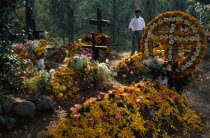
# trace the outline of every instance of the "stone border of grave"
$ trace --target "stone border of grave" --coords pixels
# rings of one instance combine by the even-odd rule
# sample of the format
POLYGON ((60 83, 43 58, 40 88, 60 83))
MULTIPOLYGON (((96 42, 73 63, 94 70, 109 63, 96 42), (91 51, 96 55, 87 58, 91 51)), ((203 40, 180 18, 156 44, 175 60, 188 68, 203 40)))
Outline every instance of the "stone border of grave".
POLYGON ((28 121, 33 120, 33 118, 35 118, 37 112, 44 113, 53 113, 54 111, 54 103, 50 97, 49 96, 41 95, 29 99, 25 99, 10 97, 11 96, 1 98, 0 101, 0 137, 5 131, 9 131, 28 121))

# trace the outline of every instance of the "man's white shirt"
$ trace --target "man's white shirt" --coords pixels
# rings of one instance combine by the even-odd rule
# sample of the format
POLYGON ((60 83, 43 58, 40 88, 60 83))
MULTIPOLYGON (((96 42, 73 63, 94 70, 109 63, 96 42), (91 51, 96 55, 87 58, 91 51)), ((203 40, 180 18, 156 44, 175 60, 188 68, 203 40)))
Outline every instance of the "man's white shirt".
POLYGON ((133 32, 134 31, 144 30, 142 29, 145 28, 145 22, 143 18, 142 17, 136 18, 136 17, 132 19, 130 23, 128 28, 132 28, 133 32))

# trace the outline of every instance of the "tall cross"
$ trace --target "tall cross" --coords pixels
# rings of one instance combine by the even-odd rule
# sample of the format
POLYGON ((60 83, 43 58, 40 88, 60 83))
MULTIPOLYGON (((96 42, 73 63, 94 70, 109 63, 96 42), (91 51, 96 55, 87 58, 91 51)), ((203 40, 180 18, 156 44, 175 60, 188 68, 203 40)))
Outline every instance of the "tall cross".
POLYGON ((102 26, 109 26, 110 24, 109 20, 103 20, 102 17, 102 13, 100 9, 98 7, 97 12, 97 19, 91 19, 90 22, 91 25, 97 25, 98 27, 98 33, 102 33, 102 26))

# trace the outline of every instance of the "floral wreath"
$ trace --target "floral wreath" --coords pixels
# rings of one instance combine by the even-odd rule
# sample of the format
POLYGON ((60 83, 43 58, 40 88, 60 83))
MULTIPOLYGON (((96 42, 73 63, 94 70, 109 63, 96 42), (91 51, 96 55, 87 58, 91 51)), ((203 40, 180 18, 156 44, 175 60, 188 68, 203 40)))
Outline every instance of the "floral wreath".
POLYGON ((163 44, 165 47, 164 59, 167 60, 174 65, 177 61, 178 53, 178 49, 183 45, 187 46, 191 46, 190 51, 190 53, 179 62, 175 70, 175 72, 179 77, 183 77, 192 73, 201 61, 201 60, 204 56, 206 48, 206 38, 203 30, 202 27, 197 20, 197 19, 191 16, 190 15, 180 11, 175 11, 173 12, 168 12, 160 14, 148 24, 142 37, 141 44, 142 48, 141 50, 147 58, 148 58, 155 53, 153 53, 154 44, 157 43, 163 44), (165 32, 164 30, 164 26, 166 30, 165 32))

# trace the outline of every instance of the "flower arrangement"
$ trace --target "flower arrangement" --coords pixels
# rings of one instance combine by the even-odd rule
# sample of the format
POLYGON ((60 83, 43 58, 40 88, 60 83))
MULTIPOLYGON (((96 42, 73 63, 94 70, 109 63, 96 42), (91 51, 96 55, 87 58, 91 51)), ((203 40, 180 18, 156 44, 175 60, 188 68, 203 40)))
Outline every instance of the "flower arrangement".
POLYGON ((95 78, 97 80, 103 80, 104 81, 109 79, 113 77, 111 76, 114 76, 115 73, 110 69, 108 67, 106 63, 96 63, 96 69, 97 67, 95 78))
POLYGON ((150 55, 154 55, 154 48, 153 44, 154 42, 164 44, 164 57, 172 66, 175 65, 176 67, 175 71, 177 79, 178 78, 182 78, 186 75, 188 75, 194 72, 196 67, 204 56, 206 47, 206 38, 203 30, 197 19, 187 14, 180 11, 176 11, 172 12, 167 12, 159 15, 149 23, 148 24, 143 35, 141 43, 142 47, 142 50, 146 57, 150 57, 150 55), (190 45, 190 51, 189 55, 185 57, 183 53, 181 58, 176 51, 184 51, 183 48, 189 47, 190 45), (166 26, 168 29, 166 30, 162 29, 166 26))
POLYGON ((189 106, 185 99, 175 91, 169 89, 164 86, 160 86, 159 90, 155 89, 156 85, 154 82, 144 82, 142 81, 139 83, 129 87, 119 88, 111 90, 107 93, 100 93, 100 97, 99 95, 98 98, 91 98, 89 99, 83 98, 84 103, 81 105, 77 104, 70 108, 70 113, 67 118, 58 125, 56 129, 52 130, 48 135, 54 138, 65 136, 68 137, 93 137, 91 136, 100 137, 159 137, 177 137, 190 136, 191 132, 198 133, 206 131, 205 124, 204 125, 202 118, 195 113, 189 106))
POLYGON ((34 73, 35 76, 31 77, 24 77, 24 82, 22 86, 22 90, 23 90, 25 94, 35 93, 36 94, 41 94, 39 93, 43 94, 45 93, 46 95, 46 92, 49 86, 52 82, 52 80, 54 76, 54 71, 47 72, 47 71, 43 69, 39 71, 37 69, 36 73, 37 72, 36 76, 34 73))
POLYGON ((101 80, 105 81, 106 80, 111 79, 111 78, 114 74, 114 72, 110 69, 109 69, 105 63, 98 63, 94 61, 89 57, 82 55, 77 55, 70 59, 65 59, 68 64, 67 68, 60 68, 55 72, 55 76, 53 80, 53 82, 50 89, 48 89, 49 94, 55 95, 58 99, 65 99, 73 97, 76 98, 80 97, 79 93, 85 90, 92 88, 96 86, 96 81, 101 80), (62 89, 65 87, 67 89, 62 89))
MULTIPOLYGON (((112 37, 113 36, 108 36, 102 33, 103 34, 98 33, 96 34, 95 35, 96 45, 100 45, 99 46, 101 45, 108 46, 110 42, 110 40, 112 37)), ((82 42, 86 43, 87 42, 92 42, 92 35, 84 34, 82 37, 82 42)))
POLYGON ((141 78, 147 79, 149 78, 157 80, 158 79, 163 82, 162 78, 167 77, 168 77, 169 81, 169 85, 168 86, 169 88, 175 87, 178 92, 179 91, 182 91, 190 88, 191 85, 195 83, 199 82, 201 77, 200 77, 198 69, 195 69, 193 73, 186 75, 181 78, 174 79, 173 72, 176 68, 176 65, 175 67, 173 66, 166 60, 159 55, 160 56, 149 57, 151 58, 146 58, 142 52, 139 53, 128 58, 121 62, 116 66, 114 68, 117 73, 117 75, 116 79, 125 83, 129 85, 131 83, 137 81, 141 78), (174 86, 174 82, 175 82, 177 86, 176 87, 174 86))
POLYGON ((45 47, 46 45, 52 43, 46 40, 42 39, 40 40, 39 41, 38 45, 35 45, 33 50, 34 56, 35 54, 36 59, 40 59, 44 58, 47 54, 46 53, 46 48, 45 47))

